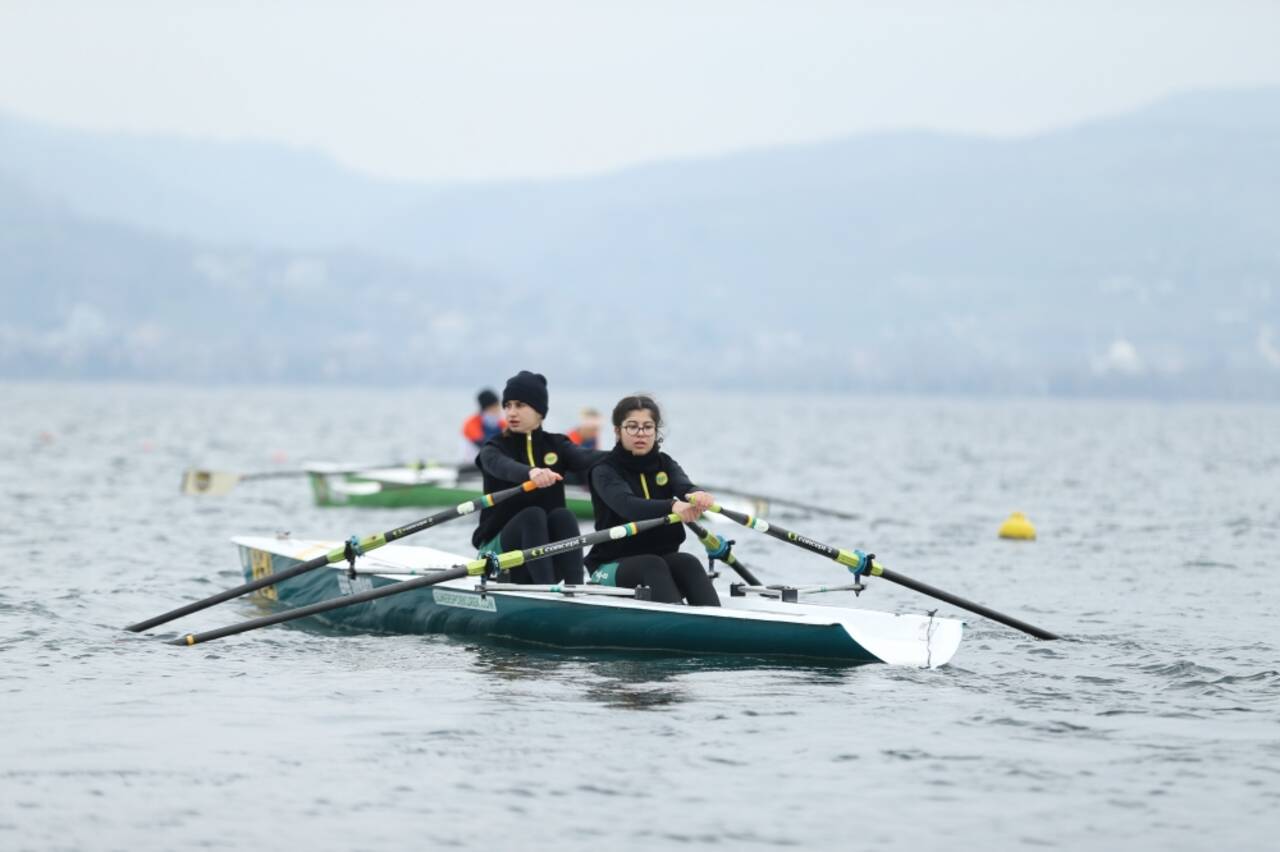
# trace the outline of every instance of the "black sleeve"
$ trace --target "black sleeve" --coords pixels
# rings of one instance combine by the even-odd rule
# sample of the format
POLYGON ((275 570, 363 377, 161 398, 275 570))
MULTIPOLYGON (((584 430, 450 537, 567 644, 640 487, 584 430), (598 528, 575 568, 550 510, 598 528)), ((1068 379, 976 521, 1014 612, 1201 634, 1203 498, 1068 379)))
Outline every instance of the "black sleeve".
POLYGON ((528 475, 532 468, 528 465, 514 460, 505 454, 498 445, 491 441, 484 445, 477 456, 476 463, 481 470, 499 480, 515 483, 521 483, 528 479, 528 475))
POLYGON ((666 458, 668 471, 674 495, 681 501, 685 501, 690 493, 699 490, 691 481, 680 465, 668 455, 666 458))
POLYGON ((587 450, 573 443, 566 435, 556 435, 560 445, 559 453, 564 458, 566 467, 570 470, 584 476, 598 461, 608 455, 606 451, 592 450, 587 450))
POLYGON ((635 495, 626 482, 616 470, 608 465, 599 465, 592 470, 590 477, 593 495, 602 500, 613 512, 630 521, 662 517, 671 513, 672 503, 670 499, 646 499, 635 495))

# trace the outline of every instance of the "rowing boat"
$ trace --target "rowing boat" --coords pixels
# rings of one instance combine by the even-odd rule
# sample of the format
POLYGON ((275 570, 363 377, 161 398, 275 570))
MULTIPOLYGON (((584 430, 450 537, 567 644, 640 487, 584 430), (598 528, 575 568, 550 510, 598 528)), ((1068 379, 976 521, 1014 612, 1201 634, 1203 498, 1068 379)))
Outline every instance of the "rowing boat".
MULTIPOLYGON (((853 608, 801 602, 801 598, 832 589, 743 587, 721 590, 722 607, 690 607, 652 602, 628 589, 594 586, 523 586, 494 582, 480 583, 475 577, 453 580, 334 610, 316 618, 336 626, 369 631, 418 634, 447 633, 578 652, 622 652, 684 656, 704 654, 825 661, 850 664, 879 663, 933 668, 947 663, 958 649, 963 623, 954 619, 908 614, 900 615, 853 608)), ((279 604, 302 606, 397 583, 457 566, 469 558, 426 547, 390 544, 356 558, 353 566, 337 565, 296 576, 259 590, 256 594, 279 604)), ((247 581, 266 577, 343 545, 339 542, 264 537, 235 537, 247 581)))
MULTIPOLYGON (((314 463, 306 466, 316 505, 393 508, 414 507, 447 507, 482 497, 482 482, 479 472, 444 466, 407 466, 370 469, 352 473, 354 466, 348 464, 314 463)), ((589 492, 582 486, 565 485, 565 505, 577 518, 591 520, 594 516, 589 492)), ((769 504, 761 499, 738 498, 730 495, 720 498, 725 506, 753 515, 767 515, 769 504)))
MULTIPOLYGON (((473 475, 465 475, 459 468, 440 466, 408 466, 370 469, 352 473, 352 465, 316 463, 306 466, 316 505, 390 508, 451 506, 483 496, 478 469, 473 475)), ((586 489, 578 486, 566 486, 566 505, 578 518, 589 519, 593 517, 590 495, 586 489)))

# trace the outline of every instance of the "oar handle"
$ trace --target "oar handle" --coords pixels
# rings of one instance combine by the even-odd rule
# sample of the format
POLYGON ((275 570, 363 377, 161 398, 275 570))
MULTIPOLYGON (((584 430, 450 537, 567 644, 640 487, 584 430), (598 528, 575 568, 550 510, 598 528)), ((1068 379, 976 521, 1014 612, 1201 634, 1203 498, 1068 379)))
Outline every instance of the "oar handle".
MULTIPOLYGON (((140 632, 215 605, 241 596, 346 558, 348 549, 344 546, 280 572, 270 574, 127 627, 129 631, 140 632)), ((531 480, 520 485, 474 499, 386 532, 369 536, 354 543, 358 552, 366 552, 455 518, 492 506, 518 494, 533 491, 537 487, 531 480)))

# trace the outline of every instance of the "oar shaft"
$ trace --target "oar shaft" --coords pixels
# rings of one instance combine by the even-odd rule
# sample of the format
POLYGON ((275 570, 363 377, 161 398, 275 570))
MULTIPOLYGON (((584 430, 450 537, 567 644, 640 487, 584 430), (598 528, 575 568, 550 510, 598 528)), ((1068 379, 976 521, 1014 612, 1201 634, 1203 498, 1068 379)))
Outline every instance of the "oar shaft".
MULTIPOLYGON (((270 574, 127 627, 129 631, 140 632, 226 601, 342 560, 346 555, 345 546, 301 563, 279 573, 270 574)), ((444 522, 494 505, 520 493, 533 490, 536 486, 530 481, 519 486, 488 494, 386 532, 367 537, 359 542, 359 551, 366 552, 444 522)))
POLYGON ((238 482, 285 478, 301 477, 309 474, 309 471, 302 469, 294 469, 290 470, 266 471, 251 472, 238 475, 238 482))
POLYGON ((820 505, 768 495, 760 495, 744 492, 728 487, 699 483, 699 487, 714 494, 723 493, 736 495, 749 498, 755 501, 794 508, 810 512, 824 514, 845 520, 857 520, 859 516, 820 505))
MULTIPOLYGON (((382 541, 375 543, 374 547, 389 543, 427 529, 441 523, 493 506, 519 494, 534 491, 537 486, 531 481, 526 481, 520 485, 482 496, 381 534, 382 541)), ((368 550, 361 542, 362 549, 368 550)))
POLYGON ((415 589, 467 576, 470 571, 469 566, 461 566, 435 575, 420 577, 398 583, 265 616, 198 634, 188 634, 178 639, 172 640, 171 644, 188 646, 206 642, 255 629, 319 614, 343 607, 366 602, 415 589))
POLYGON ((849 567, 857 567, 859 559, 852 551, 842 550, 798 534, 760 518, 717 506, 714 506, 709 510, 720 514, 742 525, 780 540, 826 557, 849 567))
POLYGON ((184 470, 181 489, 184 494, 201 495, 223 495, 242 482, 308 476, 322 477, 352 475, 374 470, 400 468, 439 469, 444 468, 455 472, 460 476, 466 476, 471 471, 478 472, 473 463, 455 466, 416 462, 392 462, 354 468, 322 469, 311 468, 261 471, 241 473, 191 468, 184 470))
POLYGON ((202 599, 174 609, 149 619, 127 626, 126 630, 134 632, 142 632, 176 619, 283 581, 323 566, 329 564, 329 554, 301 563, 279 573, 273 573, 202 599))
POLYGON ((916 591, 943 601, 1044 640, 1057 640, 1059 636, 1051 632, 1035 626, 1014 617, 1001 613, 983 605, 945 591, 878 565, 873 565, 872 574, 916 591))
MULTIPOLYGON (((435 575, 418 577, 386 586, 269 615, 199 634, 188 634, 170 643, 175 645, 189 646, 251 630, 302 618, 471 575, 482 575, 490 565, 489 559, 476 559, 435 575)), ((634 522, 536 547, 498 554, 496 558, 499 568, 508 569, 570 550, 579 549, 602 542, 630 537, 661 526, 680 522, 680 517, 674 513, 663 517, 634 522)))
MULTIPOLYGON (((407 464, 385 466, 389 468, 399 467, 412 469, 418 472, 427 471, 445 471, 457 480, 478 479, 482 477, 482 471, 473 464, 446 465, 434 464, 419 466, 407 464)), ((383 491, 398 490, 417 488, 430 484, 434 484, 432 480, 426 480, 403 482, 394 482, 376 479, 381 485, 383 491)), ((376 470, 376 468, 366 468, 356 471, 308 471, 315 476, 331 476, 356 474, 357 479, 364 479, 358 475, 376 470)))
MULTIPOLYGON (((1014 628, 1041 639, 1051 640, 1060 638, 1055 634, 989 608, 889 570, 874 562, 867 573, 883 578, 1014 628)), ((863 558, 852 551, 840 549, 795 533, 767 521, 713 505, 709 511, 717 512, 745 526, 796 546, 824 556, 851 568, 858 568, 863 558)))
POLYGON ((304 476, 314 474, 329 475, 334 476, 356 474, 373 470, 415 467, 414 463, 401 461, 382 464, 376 464, 355 468, 348 468, 329 470, 319 470, 311 468, 260 471, 238 474, 239 481, 246 481, 304 476))
MULTIPOLYGON (((732 567, 739 576, 750 585, 755 586, 763 585, 747 567, 742 564, 730 550, 723 560, 732 567)), ((718 545, 718 538, 707 529, 696 522, 688 522, 686 524, 709 550, 718 545)))

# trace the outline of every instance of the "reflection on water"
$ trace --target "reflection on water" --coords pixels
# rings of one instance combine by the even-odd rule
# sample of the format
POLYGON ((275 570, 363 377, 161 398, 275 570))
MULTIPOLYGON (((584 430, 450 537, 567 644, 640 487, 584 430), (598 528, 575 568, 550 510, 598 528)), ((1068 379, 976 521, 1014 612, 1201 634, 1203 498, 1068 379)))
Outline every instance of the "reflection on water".
POLYGON ((709 674, 730 676, 739 673, 767 676, 803 688, 807 685, 835 685, 847 682, 858 666, 845 662, 808 661, 794 665, 781 664, 777 660, 726 656, 676 657, 661 654, 626 652, 579 654, 532 647, 527 644, 485 640, 466 645, 472 667, 476 672, 510 681, 560 682, 581 690, 583 699, 608 707, 639 709, 662 709, 695 697, 683 685, 684 679, 709 674))

